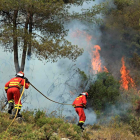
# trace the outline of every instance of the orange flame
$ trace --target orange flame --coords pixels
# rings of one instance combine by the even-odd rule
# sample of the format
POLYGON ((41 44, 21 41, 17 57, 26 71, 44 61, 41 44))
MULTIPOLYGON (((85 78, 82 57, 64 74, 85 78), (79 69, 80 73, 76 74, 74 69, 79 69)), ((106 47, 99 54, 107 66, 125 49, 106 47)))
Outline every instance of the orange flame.
POLYGON ((94 48, 97 50, 93 51, 93 57, 91 61, 92 61, 92 66, 93 72, 94 70, 96 75, 97 73, 102 71, 101 66, 100 53, 99 52, 101 49, 99 45, 95 45, 94 48))
POLYGON ((104 72, 109 73, 108 69, 104 66, 104 72))
MULTIPOLYGON (((108 73, 108 69, 104 66, 104 70, 102 70, 102 66, 100 57, 100 53, 99 52, 101 49, 99 45, 94 45, 96 46, 92 47, 93 45, 91 41, 93 38, 94 37, 88 34, 84 31, 76 30, 76 31, 72 33, 72 37, 75 39, 79 38, 79 36, 81 40, 81 37, 86 39, 87 43, 87 47, 89 47, 91 52, 90 53, 92 52, 91 56, 92 54, 92 61, 91 59, 93 73, 96 74, 99 72, 102 72, 103 71, 108 73), (91 51, 91 49, 93 49, 94 47, 95 51, 91 51)), ((96 39, 95 37, 94 39, 96 39)))
POLYGON ((128 88, 130 87, 134 88, 135 86, 135 84, 133 80, 130 76, 129 73, 130 71, 126 69, 124 58, 123 56, 121 60, 122 62, 122 66, 120 70, 121 76, 121 82, 120 80, 121 84, 121 87, 126 90, 130 89, 128 88))

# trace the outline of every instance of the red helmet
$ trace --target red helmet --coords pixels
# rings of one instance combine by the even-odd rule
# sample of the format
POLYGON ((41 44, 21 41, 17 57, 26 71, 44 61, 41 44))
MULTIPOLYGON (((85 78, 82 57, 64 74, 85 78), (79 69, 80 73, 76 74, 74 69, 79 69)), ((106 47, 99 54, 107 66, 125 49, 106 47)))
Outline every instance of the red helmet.
POLYGON ((80 94, 88 96, 88 93, 86 92, 84 92, 80 94))
POLYGON ((23 77, 24 77, 24 72, 20 71, 16 74, 16 76, 23 77))

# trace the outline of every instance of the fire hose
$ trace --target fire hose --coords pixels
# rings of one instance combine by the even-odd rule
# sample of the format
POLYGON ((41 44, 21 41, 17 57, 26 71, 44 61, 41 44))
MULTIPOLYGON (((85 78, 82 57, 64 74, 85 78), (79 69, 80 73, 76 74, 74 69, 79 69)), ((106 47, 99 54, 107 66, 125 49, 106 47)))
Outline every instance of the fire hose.
MULTIPOLYGON (((14 118, 8 127, 7 126, 6 132, 10 126, 11 126, 15 119, 17 115, 19 107, 19 103, 21 99, 24 92, 25 86, 25 81, 24 79, 24 84, 23 89, 18 102, 18 107, 14 118)), ((73 104, 69 104, 57 102, 51 99, 46 96, 34 86, 30 83, 30 85, 42 95, 47 99, 53 102, 64 105, 71 105, 73 104)), ((6 104, 2 107, 4 108, 7 104, 6 104)), ((79 103, 78 105, 80 105, 79 103)))
POLYGON ((7 131, 10 126, 11 126, 15 119, 17 115, 19 108, 19 103, 21 100, 22 96, 24 92, 25 86, 25 81, 24 79, 24 84, 22 92, 18 101, 18 107, 15 115, 14 118, 10 124, 7 128, 6 131, 7 131))
POLYGON ((30 85, 42 95, 47 99, 53 102, 64 105, 71 105, 73 104, 69 104, 57 102, 51 99, 46 96, 41 92, 34 86, 30 83, 30 85))

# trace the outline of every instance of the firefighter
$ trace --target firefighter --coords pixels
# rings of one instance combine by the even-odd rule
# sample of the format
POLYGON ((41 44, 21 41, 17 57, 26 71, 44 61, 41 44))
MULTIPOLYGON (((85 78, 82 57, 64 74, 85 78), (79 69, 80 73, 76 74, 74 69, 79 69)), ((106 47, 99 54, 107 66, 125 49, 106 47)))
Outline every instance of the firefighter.
POLYGON ((82 127, 86 119, 86 117, 84 111, 84 107, 86 110, 87 99, 88 93, 86 92, 84 92, 80 94, 79 95, 74 101, 73 104, 72 104, 75 109, 75 110, 79 117, 79 123, 76 125, 81 126, 79 127, 83 130, 85 129, 82 127))
POLYGON ((28 89, 30 84, 27 78, 25 76, 24 78, 24 73, 21 71, 16 74, 16 77, 13 78, 5 84, 5 90, 7 94, 7 98, 9 106, 8 107, 8 113, 10 114, 12 114, 11 119, 12 118, 15 116, 15 115, 17 111, 18 108, 17 118, 18 117, 22 117, 22 115, 18 112, 20 112, 22 105, 20 100, 19 105, 18 103, 20 96, 20 90, 24 85, 24 81, 25 83, 25 88, 28 89), (12 109, 15 107, 15 109, 13 113, 13 114, 12 113, 12 109), (15 102, 15 106, 14 105, 15 102))

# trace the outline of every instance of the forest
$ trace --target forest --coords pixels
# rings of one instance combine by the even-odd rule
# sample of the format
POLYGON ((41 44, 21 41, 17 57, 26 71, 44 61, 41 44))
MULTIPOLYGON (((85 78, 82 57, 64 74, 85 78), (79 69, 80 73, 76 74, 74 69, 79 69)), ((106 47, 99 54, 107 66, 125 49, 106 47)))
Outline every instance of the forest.
MULTIPOLYGON (((69 77, 65 79, 63 84, 59 81, 57 81, 51 85, 47 92, 53 93, 55 91, 60 94, 56 97, 46 94, 50 98, 52 98, 56 101, 65 103, 72 100, 79 95, 79 92, 87 91, 89 95, 87 98, 87 108, 85 112, 88 122, 84 127, 85 129, 83 133, 77 126, 73 115, 70 123, 66 118, 66 113, 63 114, 63 109, 57 112, 53 111, 49 113, 41 108, 26 109, 24 108, 21 112, 25 121, 21 122, 15 121, 7 131, 7 128, 11 121, 8 117, 6 108, 0 111, 0 139, 19 139, 24 140, 28 139, 45 140, 59 140, 63 138, 67 140, 140 140, 140 63, 140 0, 102 0, 98 1, 84 0, 22 0, 0 0, 0 48, 6 53, 10 53, 14 61, 10 62, 15 73, 22 71, 26 72, 26 63, 30 60, 37 59, 40 63, 44 63, 49 66, 55 63, 60 65, 61 70, 64 69, 64 74, 67 72, 69 77), (76 11, 70 12, 69 10, 76 6, 83 7, 78 12, 76 11), (66 100, 66 95, 60 93, 60 87, 65 93, 70 92, 68 97, 66 100), (84 4, 91 5, 91 8, 84 9, 84 4), (59 60, 69 60, 64 65, 59 60), (72 30, 70 25, 77 26, 76 30, 72 30), (67 70, 66 66, 72 63, 72 67, 67 70), (94 115, 96 118, 93 124, 89 122, 93 122, 94 115), (86 27, 82 29, 81 27, 86 27)), ((2 93, 0 96, 0 108, 4 103, 4 98, 2 93)), ((28 74, 30 79, 34 81, 38 78, 33 78, 28 74)), ((40 82, 34 82, 38 87, 43 88, 38 83, 40 82)), ((25 93, 25 103, 29 95, 25 93)), ((60 77, 63 73, 57 76, 59 80, 60 77)), ((1 94, 4 90, 0 88, 1 94)), ((43 96, 40 100, 43 101, 43 96)), ((3 72, 2 68, 0 72, 3 72)), ((44 88, 43 92, 46 92, 44 88)), ((49 70, 48 75, 51 70, 49 70)))

